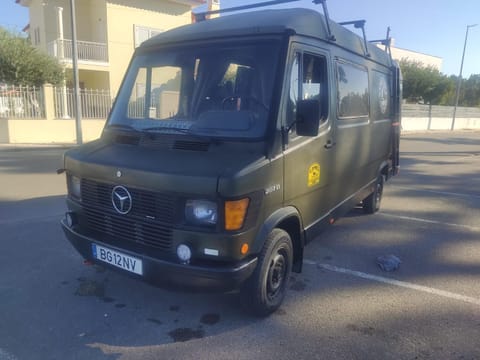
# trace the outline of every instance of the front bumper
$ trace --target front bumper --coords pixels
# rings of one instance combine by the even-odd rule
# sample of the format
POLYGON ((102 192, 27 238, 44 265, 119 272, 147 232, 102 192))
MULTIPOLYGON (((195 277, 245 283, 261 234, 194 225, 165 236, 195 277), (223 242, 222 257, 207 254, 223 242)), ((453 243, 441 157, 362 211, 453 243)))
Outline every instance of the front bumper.
POLYGON ((66 237, 79 253, 86 259, 95 263, 118 271, 143 280, 158 286, 165 287, 169 287, 181 290, 229 291, 238 289, 243 282, 253 273, 257 263, 257 258, 250 259, 237 263, 229 265, 213 266, 197 266, 186 264, 175 263, 150 257, 120 248, 102 242, 80 234, 70 227, 62 219, 61 224, 66 237), (143 266, 143 275, 136 275, 94 258, 92 252, 92 243, 94 243, 142 260, 143 266))

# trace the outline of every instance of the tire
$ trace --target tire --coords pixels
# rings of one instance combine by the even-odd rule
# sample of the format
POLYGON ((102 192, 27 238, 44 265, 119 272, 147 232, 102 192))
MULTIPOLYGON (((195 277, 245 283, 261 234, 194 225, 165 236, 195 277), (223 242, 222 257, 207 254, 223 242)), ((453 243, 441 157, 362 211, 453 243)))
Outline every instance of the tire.
POLYGON ((293 250, 291 238, 288 233, 280 229, 274 229, 268 236, 258 260, 258 264, 252 275, 241 288, 240 297, 243 305, 247 311, 258 317, 265 317, 277 310, 283 302, 292 268, 293 256, 293 250))
POLYGON ((384 175, 379 175, 376 182, 374 192, 369 195, 368 197, 363 200, 363 209, 365 213, 369 214, 373 214, 379 210, 380 208, 383 193, 384 183, 384 175))

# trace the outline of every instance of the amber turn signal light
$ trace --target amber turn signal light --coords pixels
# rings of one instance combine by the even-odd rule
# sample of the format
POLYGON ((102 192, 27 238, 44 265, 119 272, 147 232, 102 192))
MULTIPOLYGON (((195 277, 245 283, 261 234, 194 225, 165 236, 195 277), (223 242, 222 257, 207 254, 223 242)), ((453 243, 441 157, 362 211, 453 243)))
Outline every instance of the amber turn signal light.
POLYGON ((249 198, 239 199, 241 200, 229 201, 225 201, 225 230, 238 230, 242 228, 244 223, 249 203, 249 198))

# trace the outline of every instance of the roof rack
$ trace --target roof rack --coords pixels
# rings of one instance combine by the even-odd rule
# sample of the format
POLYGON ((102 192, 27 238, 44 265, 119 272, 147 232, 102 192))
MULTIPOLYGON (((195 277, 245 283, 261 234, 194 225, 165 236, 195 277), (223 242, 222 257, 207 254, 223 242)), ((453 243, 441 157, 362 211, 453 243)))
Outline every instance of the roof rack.
POLYGON ((365 56, 369 57, 370 55, 369 51, 368 50, 368 44, 366 36, 365 27, 366 20, 353 20, 355 21, 340 22, 339 24, 344 26, 348 25, 352 25, 356 28, 358 29, 359 28, 362 30, 364 43, 365 51, 365 56))
POLYGON ((384 39, 375 40, 371 40, 370 43, 374 43, 381 44, 385 46, 385 52, 387 52, 392 58, 391 47, 391 39, 390 34, 391 28, 389 27, 387 27, 387 31, 386 38, 384 39))
MULTIPOLYGON (((199 22, 207 20, 210 15, 213 15, 250 9, 269 6, 276 5, 293 2, 302 1, 300 0, 272 0, 253 4, 245 5, 222 9, 214 10, 207 11, 194 14, 195 22, 199 22)), ((328 41, 336 41, 335 37, 332 33, 330 26, 330 20, 326 4, 326 0, 313 0, 312 2, 315 4, 322 4, 324 14, 325 18, 325 23, 328 34, 328 41)))
POLYGON ((222 9, 214 10, 207 11, 194 14, 196 22, 205 21, 209 15, 213 15, 218 14, 238 11, 251 9, 261 7, 276 5, 285 3, 301 1, 302 0, 270 0, 272 1, 267 1, 255 4, 251 4, 222 9))
POLYGON ((326 0, 313 0, 312 2, 315 4, 321 4, 322 6, 325 18, 325 22, 328 34, 328 40, 332 41, 336 41, 336 39, 334 35, 332 33, 330 26, 330 19, 327 6, 326 5, 326 0))

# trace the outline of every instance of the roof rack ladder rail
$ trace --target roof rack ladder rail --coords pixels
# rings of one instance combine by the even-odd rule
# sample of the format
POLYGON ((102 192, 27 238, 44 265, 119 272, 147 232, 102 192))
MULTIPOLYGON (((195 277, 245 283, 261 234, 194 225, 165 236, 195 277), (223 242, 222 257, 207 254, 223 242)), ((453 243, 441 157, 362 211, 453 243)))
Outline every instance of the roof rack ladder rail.
POLYGON ((391 50, 391 44, 390 31, 391 31, 390 27, 387 27, 387 34, 386 39, 378 40, 371 40, 368 42, 373 43, 379 43, 385 46, 385 52, 391 56, 389 57, 392 57, 391 50))
POLYGON ((302 1, 300 0, 270 0, 272 1, 261 2, 256 4, 252 4, 239 6, 228 8, 203 12, 194 14, 196 22, 205 21, 209 15, 214 15, 218 14, 238 11, 242 10, 246 10, 256 8, 269 6, 276 5, 293 2, 302 1))
POLYGON ((355 28, 361 28, 363 36, 364 45, 365 49, 365 56, 370 57, 370 54, 368 50, 368 42, 366 37, 365 26, 366 20, 356 20, 354 21, 340 22, 339 24, 344 26, 347 25, 354 25, 355 28))
POLYGON ((391 30, 389 26, 388 25, 387 30, 385 45, 385 52, 387 52, 392 58, 391 49, 391 45, 390 30, 391 30))
POLYGON ((321 4, 322 6, 325 18, 325 22, 328 34, 328 40, 332 41, 336 41, 336 39, 334 35, 332 33, 330 26, 330 19, 328 9, 326 4, 326 0, 313 0, 312 2, 315 4, 321 4))

